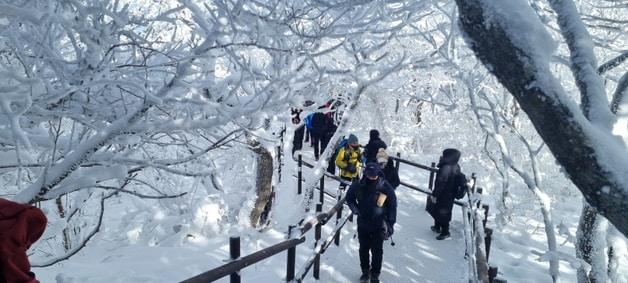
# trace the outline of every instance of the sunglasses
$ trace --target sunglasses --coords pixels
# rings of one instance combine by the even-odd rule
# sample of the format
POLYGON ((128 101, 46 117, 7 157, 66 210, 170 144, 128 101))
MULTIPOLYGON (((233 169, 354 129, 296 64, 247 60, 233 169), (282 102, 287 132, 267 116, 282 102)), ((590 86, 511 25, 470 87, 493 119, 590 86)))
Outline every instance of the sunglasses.
POLYGON ((381 166, 384 166, 388 163, 386 162, 379 162, 380 167, 381 166))

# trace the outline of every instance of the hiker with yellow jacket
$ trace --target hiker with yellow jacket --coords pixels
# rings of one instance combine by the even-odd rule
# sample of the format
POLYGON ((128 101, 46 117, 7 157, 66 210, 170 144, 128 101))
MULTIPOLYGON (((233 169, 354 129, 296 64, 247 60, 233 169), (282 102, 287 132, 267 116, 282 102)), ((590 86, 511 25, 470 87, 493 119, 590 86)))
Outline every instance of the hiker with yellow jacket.
MULTIPOLYGON (((347 139, 346 145, 339 149, 338 153, 335 160, 335 164, 340 168, 340 175, 341 179, 345 180, 351 183, 354 178, 358 178, 359 174, 359 169, 361 165, 360 159, 361 155, 361 151, 359 147, 358 137, 351 133, 347 139)), ((341 183, 340 188, 343 192, 347 185, 347 184, 341 183)))

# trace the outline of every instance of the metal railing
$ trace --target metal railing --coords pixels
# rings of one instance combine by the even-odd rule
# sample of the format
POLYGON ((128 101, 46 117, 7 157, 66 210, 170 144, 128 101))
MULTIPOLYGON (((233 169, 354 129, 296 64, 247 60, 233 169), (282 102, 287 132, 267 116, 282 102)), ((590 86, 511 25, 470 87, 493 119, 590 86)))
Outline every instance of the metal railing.
MULTIPOLYGON (((335 195, 325 191, 325 177, 341 182, 346 182, 337 176, 326 173, 321 179, 318 187, 320 201, 316 205, 317 216, 307 221, 302 220, 298 226, 289 226, 288 239, 269 247, 246 256, 240 258, 240 251, 239 238, 230 238, 230 262, 183 281, 180 283, 200 283, 211 282, 230 275, 230 283, 240 283, 239 271, 245 268, 287 250, 286 276, 286 282, 301 282, 313 266, 314 279, 320 279, 320 255, 333 243, 339 245, 340 232, 347 222, 351 220, 353 215, 350 211, 344 217, 342 213, 345 202, 344 196, 335 195), (305 235, 314 227, 314 247, 311 254, 303 264, 299 271, 295 273, 296 265, 296 247, 306 241, 305 235), (336 222, 330 233, 325 240, 321 242, 321 227, 336 215, 336 222), (321 212, 325 195, 337 198, 337 202, 328 212, 321 212)), ((488 257, 490 250, 490 239, 493 231, 486 227, 488 211, 488 205, 481 205, 481 197, 482 189, 476 187, 476 175, 472 174, 473 185, 467 193, 466 201, 455 200, 455 204, 462 208, 465 241, 466 243, 465 259, 469 261, 470 281, 489 283, 505 282, 496 280, 497 268, 488 266, 488 257), (480 217, 479 209, 483 210, 484 219, 480 217)), ((428 166, 402 159, 398 153, 394 159, 396 169, 402 164, 429 171, 428 191, 419 187, 403 181, 399 184, 430 196, 437 170, 435 163, 428 166)), ((302 166, 313 168, 313 165, 303 161, 299 154, 298 159, 298 192, 302 193, 302 166)))

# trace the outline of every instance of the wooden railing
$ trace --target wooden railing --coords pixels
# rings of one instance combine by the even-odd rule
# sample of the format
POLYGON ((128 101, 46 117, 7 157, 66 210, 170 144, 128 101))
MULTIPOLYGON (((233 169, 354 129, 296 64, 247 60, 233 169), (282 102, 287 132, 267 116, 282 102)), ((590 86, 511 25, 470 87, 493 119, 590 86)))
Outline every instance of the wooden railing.
MULTIPOLYGON (((230 283, 240 283, 239 271, 256 263, 287 250, 286 276, 285 280, 289 282, 293 281, 301 282, 312 267, 314 279, 320 279, 320 255, 333 243, 338 246, 340 242, 340 232, 347 222, 352 219, 352 213, 347 208, 348 214, 343 217, 342 213, 345 202, 344 196, 331 194, 325 190, 324 176, 319 182, 319 201, 316 205, 317 216, 307 221, 302 220, 298 227, 294 225, 289 227, 288 239, 272 246, 240 258, 240 238, 230 238, 230 262, 183 281, 180 283, 200 283, 211 282, 230 275, 230 283), (299 271, 296 273, 296 247, 306 241, 305 235, 314 227, 314 249, 299 271), (325 240, 321 242, 321 227, 336 215, 336 220, 332 230, 325 240), (325 195, 331 196, 337 199, 337 203, 327 212, 322 212, 325 195)), ((466 245, 465 258, 469 263, 469 278, 475 278, 482 283, 506 283, 496 278, 498 268, 489 266, 488 261, 491 240, 492 230, 486 227, 489 206, 481 204, 481 188, 476 187, 476 175, 472 174, 473 185, 464 201, 455 200, 455 204, 461 207, 463 216, 464 234, 466 245), (479 213, 480 208, 484 213, 479 213)), ((434 163, 428 166, 401 159, 398 154, 393 158, 397 171, 402 164, 428 171, 429 175, 427 190, 403 181, 400 182, 404 187, 430 195, 433 188, 435 175, 438 170, 434 163)), ((302 194, 302 166, 313 168, 313 165, 303 161, 300 154, 297 159, 299 168, 297 174, 298 184, 298 193, 302 194)), ((337 176, 325 173, 325 176, 340 182, 346 182, 337 176)))

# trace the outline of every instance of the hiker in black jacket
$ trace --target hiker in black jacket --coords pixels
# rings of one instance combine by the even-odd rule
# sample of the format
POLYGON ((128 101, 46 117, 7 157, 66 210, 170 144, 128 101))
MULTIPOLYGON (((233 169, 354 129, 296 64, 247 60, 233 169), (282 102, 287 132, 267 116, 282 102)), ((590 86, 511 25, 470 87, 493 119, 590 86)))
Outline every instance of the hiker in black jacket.
POLYGON ((320 151, 324 150, 324 149, 327 144, 321 146, 323 142, 328 143, 333 133, 329 137, 327 140, 324 140, 330 131, 336 132, 334 131, 337 130, 333 127, 333 118, 331 118, 325 114, 320 112, 316 112, 309 115, 304 119, 305 124, 310 133, 310 136, 314 150, 315 160, 316 158, 317 162, 320 156, 320 151))
POLYGON ((292 154, 294 158, 294 153, 299 150, 302 150, 304 134, 306 128, 304 124, 301 124, 301 120, 300 115, 303 111, 302 109, 292 108, 291 111, 291 116, 292 116, 291 120, 294 125, 298 125, 294 133, 292 153, 292 154))
POLYGON ((430 227, 433 232, 440 233, 440 235, 436 237, 439 241, 450 237, 449 224, 451 220, 452 212, 454 201, 455 176, 460 172, 460 168, 458 164, 461 154, 460 150, 449 148, 444 150, 437 166, 439 168, 435 178, 434 189, 429 201, 433 203, 427 205, 432 208, 427 210, 434 219, 434 226, 430 227))
POLYGON ((365 163, 372 162, 376 162, 376 155, 379 149, 381 148, 386 149, 387 147, 386 143, 380 138, 380 134, 378 130, 374 129, 372 129, 369 133, 369 140, 365 147, 364 151, 365 163))
POLYGON ((385 178, 391 186, 395 189, 400 185, 400 180, 397 169, 394 165, 393 159, 386 153, 385 149, 380 148, 376 156, 376 160, 380 167, 383 173, 385 178))
POLYGON ((393 235, 397 212, 397 200, 395 191, 391 185, 383 178, 383 174, 379 168, 378 164, 372 162, 367 164, 364 170, 364 176, 358 181, 354 181, 347 191, 346 198, 346 202, 351 210, 357 217, 357 230, 359 242, 359 251, 360 265, 362 272, 360 279, 361 282, 367 282, 370 277, 370 282, 379 282, 379 277, 381 270, 383 258, 383 241, 393 235), (372 261, 369 260, 372 255, 372 261))

